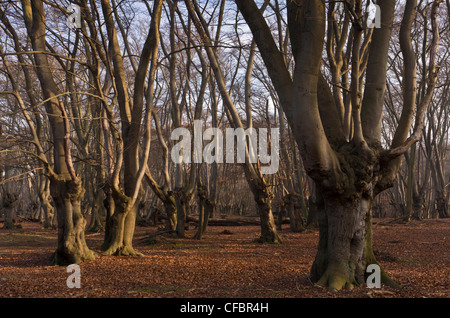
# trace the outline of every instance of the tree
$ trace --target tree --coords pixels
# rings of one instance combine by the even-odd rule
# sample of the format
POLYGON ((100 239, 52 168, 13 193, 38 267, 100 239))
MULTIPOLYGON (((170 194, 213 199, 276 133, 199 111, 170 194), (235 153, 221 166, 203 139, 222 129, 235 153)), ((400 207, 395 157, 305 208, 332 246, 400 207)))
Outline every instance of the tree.
MULTIPOLYGON (((272 211, 273 189, 268 180, 262 173, 259 164, 252 163, 249 159, 249 154, 251 151, 251 141, 245 141, 245 163, 243 166, 246 177, 256 203, 261 223, 261 235, 259 239, 260 242, 280 243, 281 239, 278 235, 272 211)), ((225 84, 225 79, 215 51, 214 51, 206 23, 196 2, 186 0, 185 3, 190 16, 203 42, 218 88, 224 104, 226 113, 231 125, 235 128, 244 130, 244 126, 225 84)), ((279 136, 271 136, 276 139, 279 136)), ((258 11, 260 10, 255 6, 258 11)))
MULTIPOLYGON (((326 6, 322 0, 289 1, 287 7, 287 14, 290 40, 295 62, 295 68, 291 77, 264 18, 253 1, 235 0, 253 35, 279 97, 281 104, 300 150, 306 171, 314 181, 324 200, 324 207, 319 216, 320 237, 317 255, 311 270, 311 279, 319 285, 335 290, 363 283, 366 265, 376 262, 371 246, 371 207, 374 196, 392 185, 401 160, 400 156, 417 140, 422 131, 424 114, 430 102, 436 81, 435 55, 438 42, 438 34, 435 16, 439 1, 433 3, 432 21, 433 39, 429 56, 428 84, 425 97, 417 109, 413 133, 408 137, 414 114, 414 105, 411 101, 412 91, 405 91, 401 122, 397 126, 393 142, 388 149, 383 149, 381 142, 381 122, 383 111, 389 46, 395 5, 395 1, 384 1, 380 3, 382 27, 365 34, 371 37, 370 41, 361 41, 365 29, 362 11, 362 1, 344 2, 346 18, 351 19, 352 27, 347 40, 347 46, 351 46, 349 65, 351 66, 351 81, 348 91, 350 95, 352 127, 352 136, 345 133, 338 116, 339 109, 323 73, 322 54, 325 37, 326 6), (368 57, 365 69, 365 82, 361 81, 366 44, 368 57)), ((405 57, 414 56, 410 46, 411 22, 415 15, 416 1, 408 1, 404 12, 404 27, 401 36, 407 46, 402 52, 405 57)), ((404 70, 405 81, 415 82, 413 65, 407 64, 404 70)), ((388 281, 387 276, 383 274, 384 282, 388 281)))
POLYGON ((113 16, 113 10, 109 0, 102 0, 101 4, 109 40, 108 47, 111 51, 112 68, 111 72, 115 86, 121 121, 121 135, 115 130, 115 139, 119 153, 110 184, 115 206, 115 210, 109 221, 110 231, 104 242, 104 253, 108 255, 116 254, 123 255, 141 255, 132 246, 134 231, 142 180, 146 171, 150 148, 151 118, 151 113, 153 105, 153 93, 159 42, 159 27, 162 10, 163 0, 155 1, 153 10, 151 26, 144 43, 134 79, 134 91, 132 95, 129 93, 124 61, 122 57, 113 16), (143 158, 139 158, 141 127, 142 120, 144 124, 143 158), (123 161, 125 178, 124 177, 123 192, 120 186, 120 173, 123 161), (148 86, 144 86, 148 74, 148 86))
MULTIPOLYGON (((60 265, 65 265, 79 262, 84 259, 94 259, 94 253, 87 247, 84 236, 85 220, 81 211, 81 201, 85 191, 82 185, 80 176, 76 174, 72 161, 70 142, 69 123, 65 106, 59 98, 60 91, 55 82, 47 56, 46 41, 46 35, 45 14, 43 2, 35 0, 31 1, 23 0, 22 5, 24 22, 34 51, 35 71, 40 83, 47 113, 51 128, 53 140, 54 168, 44 158, 42 149, 39 149, 39 143, 36 135, 35 143, 41 159, 45 162, 50 181, 51 194, 55 203, 58 220, 58 246, 53 257, 53 263, 60 265)), ((22 109, 25 109, 15 84, 15 95, 22 109)), ((9 72, 10 79, 13 83, 12 74, 9 72)))

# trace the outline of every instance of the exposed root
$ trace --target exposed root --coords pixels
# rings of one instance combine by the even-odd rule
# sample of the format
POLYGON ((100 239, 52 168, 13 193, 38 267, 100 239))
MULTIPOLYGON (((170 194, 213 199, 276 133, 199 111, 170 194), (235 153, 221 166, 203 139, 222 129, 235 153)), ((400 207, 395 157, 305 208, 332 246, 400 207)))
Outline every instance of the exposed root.
POLYGON ((348 274, 342 273, 345 271, 340 270, 335 267, 328 267, 326 271, 315 285, 315 286, 320 287, 327 287, 331 291, 336 292, 342 289, 346 289, 351 290, 356 285, 358 285, 357 282, 350 278, 348 274))
POLYGON ((382 283, 388 286, 393 288, 398 289, 402 288, 402 286, 396 282, 381 268, 381 283, 382 283))
POLYGON ((277 235, 276 237, 260 236, 258 240, 256 241, 259 243, 277 244, 281 244, 282 242, 281 238, 277 235))
POLYGON ((119 246, 121 247, 113 246, 110 247, 102 253, 102 255, 109 256, 113 256, 111 255, 118 256, 144 256, 142 253, 138 252, 131 246, 126 245, 128 246, 119 246))
POLYGON ((50 256, 49 260, 52 266, 67 266, 73 264, 78 264, 85 260, 95 260, 97 254, 86 246, 79 248, 77 252, 75 252, 71 249, 64 250, 58 249, 50 256))

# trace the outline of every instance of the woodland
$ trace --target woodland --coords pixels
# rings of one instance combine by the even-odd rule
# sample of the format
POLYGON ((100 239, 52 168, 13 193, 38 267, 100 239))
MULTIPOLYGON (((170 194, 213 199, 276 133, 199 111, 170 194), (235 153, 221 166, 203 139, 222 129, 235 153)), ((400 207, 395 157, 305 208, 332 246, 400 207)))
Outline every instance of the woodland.
POLYGON ((343 298, 450 297, 450 157, 450 0, 285 0, 9 0, 0 2, 0 298, 45 297, 205 298, 212 297, 295 298, 343 298), (68 288, 66 267, 74 263, 81 267, 82 288, 68 288), (369 265, 378 265, 381 288, 368 287, 369 265), (245 133, 243 137, 227 134, 231 130, 245 133))

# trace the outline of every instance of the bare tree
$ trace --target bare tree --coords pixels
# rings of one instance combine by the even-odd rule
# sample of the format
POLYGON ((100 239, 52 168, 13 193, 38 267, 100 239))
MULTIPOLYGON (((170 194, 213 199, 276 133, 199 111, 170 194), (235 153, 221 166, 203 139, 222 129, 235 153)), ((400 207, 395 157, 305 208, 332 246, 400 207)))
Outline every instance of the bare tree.
POLYGON ((134 93, 130 96, 125 68, 118 40, 113 14, 114 10, 109 0, 102 0, 101 5, 108 35, 108 47, 111 53, 114 86, 117 94, 117 100, 120 112, 121 124, 121 135, 116 135, 119 153, 112 177, 111 185, 115 206, 115 210, 109 221, 111 228, 109 237, 105 237, 105 254, 136 255, 141 255, 133 249, 132 245, 142 180, 147 168, 147 162, 150 150, 151 112, 153 105, 153 91, 159 40, 159 26, 161 17, 163 1, 155 1, 150 29, 143 47, 134 79, 134 93), (139 157, 141 129, 142 120, 144 124, 143 159, 139 157), (122 165, 123 160, 125 177, 122 192, 119 175, 122 165), (149 79, 147 87, 145 87, 147 75, 149 79), (149 90, 147 95, 145 89, 149 90))
MULTIPOLYGON (((376 262, 371 249, 371 207, 374 196, 391 185, 401 161, 400 156, 418 139, 422 130, 424 114, 430 102, 436 81, 435 54, 438 42, 438 34, 434 16, 433 21, 433 39, 429 56, 429 80, 426 95, 417 109, 413 135, 407 137, 412 124, 414 106, 406 98, 402 113, 403 121, 397 127, 394 140, 388 149, 383 149, 380 140, 386 76, 387 58, 394 14, 394 1, 380 2, 382 27, 374 30, 368 48, 368 55, 364 86, 360 79, 364 67, 362 58, 365 45, 362 39, 364 28, 361 1, 344 2, 344 6, 352 20, 352 31, 349 40, 352 46, 350 61, 351 69, 351 81, 349 91, 352 108, 352 138, 348 141, 336 114, 337 107, 330 89, 322 74, 322 50, 324 45, 326 8, 323 1, 290 1, 287 6, 287 14, 291 45, 295 61, 295 69, 292 76, 285 66, 282 55, 276 45, 265 20, 253 1, 235 1, 252 32, 271 78, 279 96, 280 101, 300 150, 307 173, 314 180, 324 199, 324 211, 320 211, 320 239, 318 252, 311 270, 312 279, 318 284, 336 290, 364 282, 365 265, 376 262)), ((408 1, 404 16, 405 21, 414 18, 415 1, 408 1)), ((433 4, 433 12, 435 16, 439 1, 433 4)), ((407 68, 404 75, 411 74, 407 68)))
MULTIPOLYGON (((265 242, 280 243, 281 239, 278 234, 273 216, 271 204, 273 199, 273 188, 262 174, 259 165, 251 163, 249 159, 250 145, 246 141, 246 152, 245 150, 246 159, 244 167, 245 174, 257 205, 259 214, 261 221, 261 232, 260 241, 265 242)), ((233 102, 228 92, 222 70, 219 64, 216 52, 212 49, 211 38, 207 30, 207 26, 195 1, 185 1, 189 14, 201 38, 204 42, 210 65, 212 69, 230 122, 234 128, 244 129, 244 126, 233 102)), ((255 9, 260 12, 258 8, 255 9)))
MULTIPOLYGON (((34 143, 38 151, 38 157, 44 164, 50 180, 50 188, 57 212, 58 222, 58 246, 53 256, 53 262, 59 265, 77 263, 84 259, 94 259, 94 253, 87 247, 84 237, 85 220, 81 210, 81 201, 85 191, 82 185, 80 176, 75 173, 71 154, 69 126, 66 107, 59 97, 61 94, 53 76, 47 55, 45 15, 43 1, 29 1, 25 0, 21 2, 23 11, 23 18, 32 46, 36 73, 40 83, 53 138, 53 169, 50 165, 39 142, 39 137, 30 118, 25 110, 26 109, 11 71, 7 72, 13 87, 15 96, 21 108, 34 135, 34 143)), ((2 22, 8 29, 8 21, 4 15, 2 22)), ((4 65, 7 59, 3 58, 4 65)))

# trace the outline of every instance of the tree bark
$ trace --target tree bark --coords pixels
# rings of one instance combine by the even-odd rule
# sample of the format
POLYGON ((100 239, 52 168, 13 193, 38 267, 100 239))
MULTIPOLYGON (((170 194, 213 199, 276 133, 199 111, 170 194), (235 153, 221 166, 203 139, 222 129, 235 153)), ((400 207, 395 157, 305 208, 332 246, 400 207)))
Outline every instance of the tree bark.
POLYGON ((86 221, 82 214, 81 207, 81 200, 85 191, 79 179, 74 181, 67 181, 63 179, 51 181, 51 192, 55 203, 58 222, 58 245, 56 250, 52 257, 53 264, 57 265, 66 266, 72 264, 77 264, 86 259, 91 260, 95 258, 94 252, 89 249, 85 240, 85 229, 86 221))
POLYGON ((101 191, 96 191, 96 196, 92 199, 93 201, 91 204, 91 218, 89 226, 88 226, 86 231, 89 232, 101 232, 105 230, 104 226, 103 225, 101 217, 103 213, 104 209, 102 194, 104 192, 100 190, 101 191))
POLYGON ((3 229, 13 229, 14 227, 14 223, 15 219, 16 211, 19 201, 19 197, 18 193, 11 192, 7 191, 5 191, 3 197, 3 206, 4 222, 3 229))
POLYGON ((101 4, 108 36, 110 53, 112 58, 114 80, 121 120, 122 131, 121 136, 116 133, 117 145, 119 152, 111 182, 111 189, 115 207, 114 213, 108 221, 107 226, 111 226, 105 239, 103 246, 105 255, 143 255, 132 248, 132 241, 134 233, 137 212, 141 196, 141 184, 146 170, 149 156, 151 136, 151 114, 153 107, 153 97, 159 42, 159 27, 162 10, 163 0, 154 1, 151 25, 144 44, 142 50, 134 80, 134 90, 132 98, 129 93, 126 73, 113 17, 113 9, 109 0, 102 0, 101 4), (139 156, 142 122, 144 120, 143 149, 143 157, 140 163, 139 156), (124 165, 124 174, 123 191, 119 185, 122 160, 124 165), (148 88, 144 87, 148 76, 148 88))
MULTIPOLYGON (((344 200, 340 198, 328 198, 324 199, 324 211, 319 214, 319 224, 320 232, 318 250, 315 260, 311 269, 311 280, 320 286, 327 286, 331 290, 339 290, 343 288, 350 289, 354 287, 365 283, 365 269, 370 264, 378 264, 373 253, 372 246, 372 206, 373 198, 370 193, 366 193, 356 198, 344 200)), ((381 269, 381 282, 395 288, 401 287, 396 283, 381 269)))
POLYGON ((42 210, 43 210, 43 216, 44 228, 56 228, 56 220, 54 208, 51 204, 49 198, 50 200, 50 192, 49 185, 50 187, 50 182, 46 176, 42 175, 39 178, 39 187, 38 194, 42 210))
MULTIPOLYGON (((264 178, 261 173, 260 168, 249 161, 249 146, 246 142, 246 161, 243 167, 250 187, 254 196, 254 200, 256 201, 261 221, 261 234, 260 241, 265 242, 280 243, 281 241, 277 233, 271 206, 273 198, 272 188, 264 178)), ((227 88, 222 70, 219 64, 216 52, 212 48, 212 43, 209 34, 207 25, 201 14, 200 10, 195 2, 186 0, 185 2, 189 15, 202 39, 206 45, 205 49, 223 101, 228 119, 234 128, 239 128, 244 129, 240 116, 232 100, 227 88)), ((282 64, 285 67, 284 61, 282 64)), ((255 9, 260 12, 258 8, 255 9)))
MULTIPOLYGON (((295 68, 292 80, 288 69, 284 65, 283 57, 274 41, 271 31, 254 1, 234 0, 251 30, 300 150, 306 172, 315 182, 324 199, 324 210, 318 211, 320 234, 318 252, 311 273, 314 281, 321 285, 336 290, 363 282, 364 267, 363 249, 365 245, 366 216, 374 195, 391 186, 397 174, 401 156, 419 138, 423 128, 424 111, 428 108, 436 81, 435 59, 439 35, 436 20, 436 12, 439 1, 433 4, 431 13, 433 18, 433 37, 430 52, 430 62, 429 79, 426 96, 417 109, 414 130, 410 138, 406 139, 412 124, 411 115, 414 87, 409 87, 404 93, 407 102, 402 111, 403 120, 395 132, 395 142, 388 151, 381 151, 381 124, 383 112, 389 47, 394 17, 394 1, 380 2, 382 27, 374 30, 367 60, 366 85, 362 93, 363 50, 366 40, 361 47, 362 23, 359 18, 361 11, 361 0, 346 4, 346 10, 352 18, 353 31, 348 40, 353 46, 351 53, 352 64, 350 93, 352 105, 353 137, 349 142, 342 142, 345 138, 338 116, 333 115, 338 107, 322 74, 322 56, 325 33, 326 10, 324 1, 304 0, 292 1, 287 4, 287 12, 292 51, 295 61, 295 68)), ((403 19, 402 40, 407 44, 415 11, 415 0, 408 0, 403 19)), ((414 63, 408 63, 405 73, 409 82, 414 84, 414 63)), ((411 56, 408 45, 402 45, 404 54, 411 56)))
POLYGON ((45 32, 45 14, 43 2, 38 0, 22 0, 22 5, 26 27, 34 52, 34 59, 37 67, 35 69, 41 86, 50 124, 53 141, 54 169, 48 166, 47 170, 50 175, 50 192, 55 203, 58 223, 58 246, 52 258, 54 265, 66 265, 80 262, 84 259, 94 259, 94 253, 87 247, 84 236, 85 220, 81 211, 81 200, 85 192, 81 184, 81 180, 75 173, 70 152, 68 118, 63 104, 58 100, 59 90, 53 77, 51 67, 45 53, 46 49, 45 32))
POLYGON ((343 288, 351 288, 364 282, 364 265, 362 257, 365 239, 365 218, 367 210, 367 201, 360 198, 352 201, 343 201, 331 198, 325 200, 325 213, 320 223, 320 231, 324 237, 320 237, 319 250, 311 271, 311 279, 320 286, 327 286, 332 290, 339 290, 343 288))
POLYGON ((301 199, 299 195, 295 193, 290 193, 284 196, 284 204, 289 216, 290 222, 290 227, 291 231, 295 233, 302 232, 305 230, 305 219, 300 208, 299 204, 301 199))

